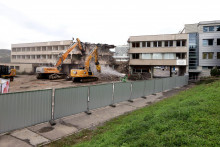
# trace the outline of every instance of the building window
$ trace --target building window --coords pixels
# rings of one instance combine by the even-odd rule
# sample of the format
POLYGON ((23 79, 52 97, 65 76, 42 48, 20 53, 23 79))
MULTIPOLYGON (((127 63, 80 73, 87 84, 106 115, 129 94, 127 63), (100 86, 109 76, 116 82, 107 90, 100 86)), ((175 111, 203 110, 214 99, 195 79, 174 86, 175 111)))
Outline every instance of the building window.
POLYGON ((142 59, 151 59, 151 54, 147 53, 143 53, 142 55, 142 59))
POLYGON ((204 26, 203 28, 203 32, 213 32, 214 30, 214 26, 204 26))
POLYGON ((47 55, 47 59, 52 59, 52 55, 47 55))
POLYGON ((151 47, 150 43, 152 43, 148 41, 147 43, 147 47, 151 47))
POLYGON ((213 46, 214 39, 203 39, 203 46, 213 46))
POLYGON ((12 55, 12 59, 16 59, 16 55, 12 55))
POLYGON ((153 59, 162 59, 162 53, 153 53, 153 59))
POLYGON ((186 46, 186 40, 177 40, 176 42, 176 46, 181 47, 182 46, 186 46))
POLYGON ((39 55, 37 55, 37 59, 40 59, 42 57, 39 55))
POLYGON ((132 42, 132 46, 133 48, 137 48, 140 47, 140 42, 132 42))
POLYGON ((146 47, 146 42, 142 42, 142 47, 146 47))
POLYGON ((176 54, 172 53, 165 53, 164 55, 164 59, 176 59, 176 54))
POLYGON ((132 54, 132 59, 139 59, 139 54, 132 54))
POLYGON ((213 59, 213 54, 215 53, 211 52, 203 52, 203 59, 213 59))
POLYGON ((14 69, 15 67, 14 66, 10 66, 10 69, 14 69))
POLYGON ((217 52, 217 59, 220 59, 220 52, 217 52))
POLYGON ((46 51, 46 46, 43 46, 42 49, 42 51, 46 51))
POLYGON ((216 26, 216 31, 220 31, 220 26, 216 26))
POLYGON ((173 45, 173 41, 165 41, 165 47, 172 47, 173 45))
POLYGON ((218 38, 217 41, 217 45, 220 45, 220 38, 218 38))
POLYGON ((15 66, 16 71, 17 70, 20 70, 20 67, 19 66, 15 66))
POLYGON ((162 41, 154 41, 153 43, 153 47, 161 47, 162 45, 162 41))
POLYGON ((12 48, 12 52, 16 52, 16 48, 12 48))

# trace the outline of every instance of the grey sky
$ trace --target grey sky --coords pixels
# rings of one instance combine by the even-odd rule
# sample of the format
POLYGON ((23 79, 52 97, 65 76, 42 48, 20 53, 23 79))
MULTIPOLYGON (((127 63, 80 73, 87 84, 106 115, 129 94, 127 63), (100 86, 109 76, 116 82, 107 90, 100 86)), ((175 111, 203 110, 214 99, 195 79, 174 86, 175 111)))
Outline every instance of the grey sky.
POLYGON ((10 49, 11 43, 36 42, 41 41, 68 40, 74 37, 79 37, 82 41, 100 43, 105 43, 119 45, 126 44, 129 36, 137 35, 158 34, 167 34, 178 33, 184 26, 184 24, 195 23, 200 21, 219 20, 218 16, 220 12, 219 6, 220 2, 219 0, 200 1, 192 0, 176 1, 178 0, 155 0, 151 1, 143 0, 112 0, 108 1, 98 0, 82 0, 78 1, 70 0, 65 0, 61 1, 55 0, 36 0, 38 1, 22 0, 16 1, 10 0, 0 2, 0 18, 1 22, 0 33, 0 48, 5 48, 10 49))

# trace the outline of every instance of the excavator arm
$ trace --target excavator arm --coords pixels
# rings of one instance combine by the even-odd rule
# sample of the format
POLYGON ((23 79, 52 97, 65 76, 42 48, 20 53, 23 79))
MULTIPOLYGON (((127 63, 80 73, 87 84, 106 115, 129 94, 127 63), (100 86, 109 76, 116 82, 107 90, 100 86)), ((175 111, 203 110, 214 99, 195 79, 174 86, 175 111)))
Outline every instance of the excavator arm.
POLYGON ((81 51, 83 50, 81 42, 77 37, 76 41, 77 39, 77 42, 73 43, 65 53, 60 56, 55 66, 56 67, 62 66, 61 65, 63 62, 67 57, 72 50, 78 45, 78 46, 81 51))
POLYGON ((86 57, 85 64, 85 70, 89 71, 90 63, 90 61, 94 55, 95 61, 96 68, 98 72, 101 72, 101 66, 99 65, 98 58, 98 49, 96 45, 90 52, 88 56, 86 57))

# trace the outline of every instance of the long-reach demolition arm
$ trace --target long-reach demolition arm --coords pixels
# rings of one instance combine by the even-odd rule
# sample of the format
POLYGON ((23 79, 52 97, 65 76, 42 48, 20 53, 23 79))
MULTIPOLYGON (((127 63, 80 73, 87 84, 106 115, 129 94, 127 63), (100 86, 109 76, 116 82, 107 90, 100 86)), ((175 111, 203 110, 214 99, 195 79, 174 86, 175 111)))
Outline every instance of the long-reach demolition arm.
POLYGON ((89 71, 90 63, 90 61, 94 55, 95 60, 95 64, 96 66, 97 72, 101 72, 101 66, 99 65, 98 58, 98 48, 96 45, 90 52, 88 56, 86 57, 85 64, 85 70, 89 71))
POLYGON ((67 57, 72 50, 78 45, 79 48, 82 52, 83 50, 82 45, 80 40, 77 38, 76 40, 78 41, 76 42, 71 45, 70 46, 68 50, 63 54, 60 56, 55 66, 56 67, 57 67, 61 66, 63 62, 67 57))

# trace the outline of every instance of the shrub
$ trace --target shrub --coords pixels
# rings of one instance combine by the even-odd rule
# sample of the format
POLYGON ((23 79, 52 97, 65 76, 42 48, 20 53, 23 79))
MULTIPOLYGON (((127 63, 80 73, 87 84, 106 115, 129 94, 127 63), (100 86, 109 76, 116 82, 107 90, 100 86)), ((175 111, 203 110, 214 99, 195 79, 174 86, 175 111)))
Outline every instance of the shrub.
POLYGON ((217 66, 210 71, 211 76, 220 76, 220 70, 217 66))

